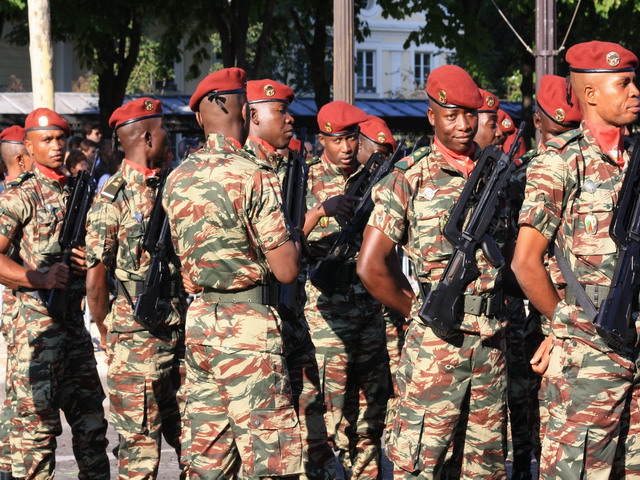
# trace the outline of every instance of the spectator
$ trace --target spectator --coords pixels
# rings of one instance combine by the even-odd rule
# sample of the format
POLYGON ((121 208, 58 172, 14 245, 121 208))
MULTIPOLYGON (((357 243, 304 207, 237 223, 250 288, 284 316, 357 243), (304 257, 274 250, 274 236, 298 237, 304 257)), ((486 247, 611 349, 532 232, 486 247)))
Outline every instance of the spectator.
POLYGON ((85 156, 87 161, 91 166, 95 162, 98 145, 93 141, 89 140, 85 138, 80 143, 80 149, 85 156))
POLYGON ((83 126, 83 138, 91 141, 97 144, 99 143, 103 136, 103 135, 100 129, 100 125, 97 123, 85 123, 83 126))
POLYGON ((65 161, 66 168, 71 176, 75 177, 79 171, 89 171, 90 169, 88 161, 86 155, 82 151, 78 150, 74 150, 70 152, 65 161))

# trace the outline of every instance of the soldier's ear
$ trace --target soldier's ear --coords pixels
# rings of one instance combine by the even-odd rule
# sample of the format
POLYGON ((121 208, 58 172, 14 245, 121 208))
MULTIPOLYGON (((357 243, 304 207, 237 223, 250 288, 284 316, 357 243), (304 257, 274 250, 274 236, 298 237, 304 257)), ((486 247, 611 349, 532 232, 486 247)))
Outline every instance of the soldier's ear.
POLYGON ((249 107, 249 115, 251 123, 255 125, 259 125, 260 123, 259 118, 259 114, 258 110, 250 106, 249 107))
POLYGON ((598 101, 598 89, 591 84, 584 84, 584 98, 588 104, 593 106, 597 105, 598 101))
POLYGON ((152 140, 152 136, 150 132, 145 130, 144 135, 145 142, 148 148, 152 148, 153 144, 152 140))
POLYGON ((430 106, 427 110, 427 116, 429 123, 431 126, 435 126, 435 113, 431 107, 430 106))
POLYGON ((23 143, 30 157, 33 157, 33 144, 31 140, 25 137, 24 143, 23 143))
POLYGON ((324 135, 320 134, 318 134, 318 139, 320 143, 324 148, 325 146, 325 139, 324 135))
POLYGON ((196 111, 198 112, 195 112, 196 119, 199 126, 200 127, 204 129, 204 125, 202 119, 202 117, 200 111, 196 111))

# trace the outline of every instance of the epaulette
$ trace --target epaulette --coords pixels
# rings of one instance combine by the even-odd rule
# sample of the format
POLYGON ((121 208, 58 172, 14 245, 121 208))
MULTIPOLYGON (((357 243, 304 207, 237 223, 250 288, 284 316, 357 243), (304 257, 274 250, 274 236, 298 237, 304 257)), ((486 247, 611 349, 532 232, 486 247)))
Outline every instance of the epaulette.
POLYGON ((532 148, 521 156, 514 160, 514 161, 518 167, 525 165, 531 162, 532 159, 536 157, 538 153, 536 148, 532 148))
POLYGON ((32 176, 34 174, 30 171, 23 171, 13 180, 9 182, 7 182, 7 186, 12 188, 21 185, 26 180, 32 176))
POLYGON ((121 175, 111 178, 103 188, 100 194, 104 197, 112 202, 114 201, 119 191, 126 185, 126 181, 121 175))
POLYGON ((545 146, 560 150, 573 141, 580 138, 583 134, 582 130, 578 129, 574 129, 566 132, 553 138, 545 143, 545 146))
POLYGON ((395 163, 395 167, 403 171, 408 169, 412 166, 417 163, 423 158, 430 154, 430 147, 426 146, 420 148, 414 152, 410 155, 395 163))
POLYGON ((320 162, 320 157, 313 157, 305 162, 308 164, 306 165, 310 166, 314 165, 320 162))

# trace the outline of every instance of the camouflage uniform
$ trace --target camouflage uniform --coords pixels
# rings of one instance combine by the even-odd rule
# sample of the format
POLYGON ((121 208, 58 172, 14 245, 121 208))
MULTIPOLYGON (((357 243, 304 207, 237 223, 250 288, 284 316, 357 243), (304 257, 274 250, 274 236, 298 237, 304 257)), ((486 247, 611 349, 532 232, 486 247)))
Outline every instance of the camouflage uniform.
MULTIPOLYGON (((16 320, 18 309, 15 293, 10 288, 2 288, 2 320, 1 331, 5 341, 7 354, 5 388, 5 399, 0 416, 0 470, 12 473, 15 478, 23 478, 26 474, 19 450, 20 428, 19 418, 16 414, 17 401, 14 380, 17 370, 16 343, 16 320), (11 430, 17 432, 13 437, 14 447, 11 446, 11 430)), ((29 175, 24 173, 14 180, 4 183, 5 192, 21 184, 29 175)), ((11 251, 6 253, 14 260, 19 262, 19 257, 11 251)))
MULTIPOLYGON (((328 442, 324 418, 325 408, 321 388, 315 347, 311 339, 308 326, 300 308, 299 311, 291 312, 291 318, 280 312, 283 318, 282 333, 286 362, 293 394, 293 401, 298 417, 302 434, 304 474, 300 476, 300 480, 330 480, 335 478, 335 459, 328 442)), ((287 166, 286 159, 270 148, 265 147, 260 139, 249 136, 243 147, 247 152, 270 164, 278 177, 278 190, 283 184, 287 166)), ((304 301, 303 280, 296 283, 293 289, 298 287, 297 301, 304 301)))
MULTIPOLYGON (((156 194, 155 187, 157 177, 146 177, 137 171, 125 160, 119 170, 105 185, 89 213, 87 221, 87 262, 89 269, 101 261, 108 271, 114 272, 119 292, 105 320, 109 335, 108 339, 110 360, 107 378, 111 408, 110 421, 119 435, 119 479, 144 479, 155 478, 158 472, 162 435, 180 456, 180 408, 175 396, 180 385, 179 362, 184 338, 179 301, 163 300, 165 309, 157 314, 166 317, 159 328, 149 331, 135 321, 130 301, 122 290, 125 288, 135 306, 136 293, 141 291, 151 259, 149 253, 142 248, 143 237, 148 225, 156 194)), ((174 288, 172 292, 175 298, 180 280, 176 267, 170 265, 174 273, 172 281, 174 288)))
MULTIPOLYGON (((417 316, 421 302, 415 302, 397 378, 400 397, 386 455, 395 463, 395 479, 424 478, 467 478, 502 479, 506 477, 504 462, 506 450, 506 390, 507 386, 504 333, 504 322, 494 316, 466 314, 460 317, 459 332, 447 339, 441 338, 430 328, 423 325, 417 316)), ((396 164, 397 168, 374 188, 372 195, 375 205, 369 223, 395 242, 404 245, 405 252, 415 267, 418 280, 435 288, 453 251, 452 247, 442 234, 442 230, 466 182, 463 176, 447 162, 435 145, 432 150, 421 148, 411 156, 396 164)), ((481 276, 467 288, 467 295, 491 297, 491 303, 499 302, 500 271, 488 263, 480 250, 476 257, 481 276)), ((495 222, 490 233, 500 243, 505 239, 507 218, 495 222)))
MULTIPOLYGON (((23 456, 27 478, 41 479, 50 478, 55 468, 55 437, 61 433, 60 408, 64 412, 73 434, 73 449, 80 470, 79 478, 108 479, 109 473, 105 435, 107 426, 102 405, 104 397, 98 374, 90 336, 84 325, 80 304, 84 293, 84 280, 73 276, 68 289, 67 313, 64 322, 51 318, 37 291, 23 287, 17 294, 18 304, 16 342, 17 371, 15 377, 18 416, 22 427, 20 449, 23 456)), ((68 191, 33 167, 32 175, 19 186, 0 196, 0 233, 12 240, 19 239, 19 254, 25 267, 45 273, 60 257, 61 253, 58 241, 66 206, 68 191)))
MULTIPOLYGON (((551 321, 551 329, 556 338, 545 380, 549 418, 542 447, 541 478, 622 478, 625 474, 636 479, 640 474, 640 442, 638 432, 640 417, 640 377, 637 364, 637 350, 630 347, 622 351, 612 350, 597 333, 593 324, 571 299, 559 301, 551 321), (614 462, 626 472, 611 469, 614 462)), ((584 285, 609 286, 617 258, 617 247, 608 232, 612 214, 622 184, 623 172, 617 164, 601 152, 593 136, 583 123, 579 129, 572 130, 546 143, 548 151, 534 160, 528 173, 526 194, 519 222, 537 229, 551 243, 558 239, 577 279, 584 285)), ((552 278, 555 284, 566 284, 553 269, 552 278)), ((630 327, 635 338, 640 325, 637 321, 630 327)), ((625 152, 625 165, 629 158, 625 152)))
POLYGON ((168 178, 163 201, 169 216, 173 240, 184 269, 195 284, 205 287, 204 294, 190 305, 186 321, 187 413, 192 432, 191 441, 190 478, 232 478, 237 471, 247 478, 302 474, 302 452, 300 428, 292 402, 290 385, 283 354, 280 319, 275 309, 259 303, 242 300, 270 281, 270 272, 264 253, 279 247, 290 238, 281 207, 276 177, 268 166, 242 151, 235 140, 211 133, 207 140, 207 146, 188 158, 168 178))
MULTIPOLYGON (((326 420, 328 435, 340 453, 340 459, 348 478, 377 478, 380 474, 381 438, 384 426, 386 404, 389 394, 388 358, 386 350, 384 324, 380 304, 371 297, 355 274, 356 258, 346 263, 336 275, 339 293, 327 296, 308 281, 306 285, 306 300, 304 314, 310 328, 312 340, 316 348, 316 355, 327 409, 326 420)), ((356 172, 348 177, 324 156, 310 161, 307 194, 307 208, 310 209, 329 198, 345 193, 348 185, 356 176, 356 172)), ((308 236, 312 261, 324 258, 341 230, 335 218, 323 217, 308 236)))

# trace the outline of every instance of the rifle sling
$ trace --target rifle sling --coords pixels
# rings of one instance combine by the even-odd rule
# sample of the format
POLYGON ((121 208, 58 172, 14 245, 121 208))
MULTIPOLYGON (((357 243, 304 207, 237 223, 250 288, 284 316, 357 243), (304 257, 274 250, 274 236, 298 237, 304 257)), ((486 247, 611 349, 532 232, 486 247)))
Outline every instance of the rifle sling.
POLYGON ((593 302, 585 290, 585 288, 580 284, 564 254, 557 240, 552 246, 552 249, 561 272, 568 287, 572 293, 573 297, 577 303, 583 310, 587 317, 593 322, 597 316, 597 309, 593 302))

